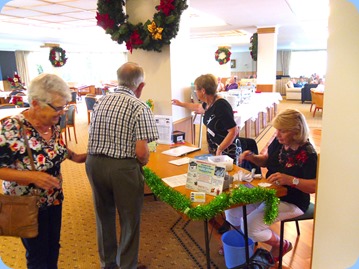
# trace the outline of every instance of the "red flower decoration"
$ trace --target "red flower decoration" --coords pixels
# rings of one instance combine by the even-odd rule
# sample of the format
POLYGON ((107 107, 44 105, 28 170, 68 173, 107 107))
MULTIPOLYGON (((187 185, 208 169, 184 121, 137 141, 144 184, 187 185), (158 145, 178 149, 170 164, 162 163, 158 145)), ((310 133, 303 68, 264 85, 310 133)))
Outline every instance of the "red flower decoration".
POLYGON ((132 53, 133 48, 142 44, 143 44, 143 42, 140 37, 139 33, 136 31, 134 31, 131 35, 129 40, 127 41, 126 42, 126 46, 127 50, 128 50, 132 53))
POLYGON ((161 0, 159 6, 157 6, 157 10, 159 10, 163 12, 166 16, 169 16, 170 12, 175 9, 175 5, 174 7, 173 2, 175 0, 161 0))
POLYGON ((295 156, 295 151, 291 151, 287 153, 284 153, 282 148, 279 154, 279 162, 283 164, 287 168, 294 167, 292 166, 297 166, 302 167, 305 162, 306 162, 308 158, 308 154, 307 153, 304 149, 300 150, 295 156))
POLYGON ((24 87, 24 86, 19 75, 18 76, 17 72, 14 72, 14 76, 13 78, 9 78, 9 76, 7 79, 10 83, 12 88, 18 88, 23 89, 24 87))
POLYGON ((101 14, 97 12, 96 18, 97 20, 97 25, 101 27, 105 30, 108 28, 112 29, 114 27, 115 23, 115 21, 110 18, 109 15, 110 14, 101 14))

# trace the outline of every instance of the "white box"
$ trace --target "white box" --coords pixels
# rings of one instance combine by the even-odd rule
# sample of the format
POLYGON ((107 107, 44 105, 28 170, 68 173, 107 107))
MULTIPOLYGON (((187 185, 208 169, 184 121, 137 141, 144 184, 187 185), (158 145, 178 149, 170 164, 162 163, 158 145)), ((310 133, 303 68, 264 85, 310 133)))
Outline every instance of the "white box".
POLYGON ((226 155, 221 155, 219 156, 214 156, 208 157, 208 161, 212 163, 225 165, 226 167, 226 171, 231 171, 233 168, 233 159, 230 157, 226 155))

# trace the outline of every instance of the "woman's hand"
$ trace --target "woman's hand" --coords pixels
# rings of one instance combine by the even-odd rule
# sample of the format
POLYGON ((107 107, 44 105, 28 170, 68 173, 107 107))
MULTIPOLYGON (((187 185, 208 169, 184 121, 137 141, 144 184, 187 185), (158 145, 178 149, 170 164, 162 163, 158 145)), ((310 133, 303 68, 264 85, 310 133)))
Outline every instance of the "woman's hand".
POLYGON ((244 160, 252 161, 253 156, 253 152, 249 150, 244 151, 240 156, 240 160, 239 160, 240 162, 238 163, 242 163, 243 159, 244 160))
POLYGON ((293 176, 289 176, 289 175, 277 172, 269 176, 267 179, 270 183, 280 186, 281 185, 292 185, 292 182, 293 176))
POLYGON ((36 171, 31 171, 31 173, 33 176, 32 184, 33 182, 36 186, 46 190, 50 190, 56 188, 60 188, 61 186, 60 181, 59 179, 44 172, 36 171))
POLYGON ((183 106, 182 102, 176 99, 172 99, 172 104, 178 106, 183 106))

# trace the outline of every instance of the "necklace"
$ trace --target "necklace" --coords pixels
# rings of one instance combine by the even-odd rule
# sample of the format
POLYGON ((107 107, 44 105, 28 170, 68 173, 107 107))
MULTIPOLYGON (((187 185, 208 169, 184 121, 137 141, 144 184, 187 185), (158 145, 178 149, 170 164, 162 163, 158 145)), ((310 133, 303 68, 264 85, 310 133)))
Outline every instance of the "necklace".
POLYGON ((37 129, 40 134, 46 135, 50 133, 51 129, 51 127, 50 127, 46 130, 48 131, 41 131, 38 129, 37 129))

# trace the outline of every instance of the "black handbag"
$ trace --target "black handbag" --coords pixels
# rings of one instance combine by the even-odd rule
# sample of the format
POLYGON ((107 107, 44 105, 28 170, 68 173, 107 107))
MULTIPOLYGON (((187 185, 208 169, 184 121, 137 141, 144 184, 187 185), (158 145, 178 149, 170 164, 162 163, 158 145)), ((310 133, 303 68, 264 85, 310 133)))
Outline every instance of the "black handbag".
POLYGON ((231 269, 268 269, 273 266, 275 265, 274 259, 271 253, 268 251, 262 248, 257 248, 255 252, 249 260, 248 265, 247 263, 237 266, 231 269))

